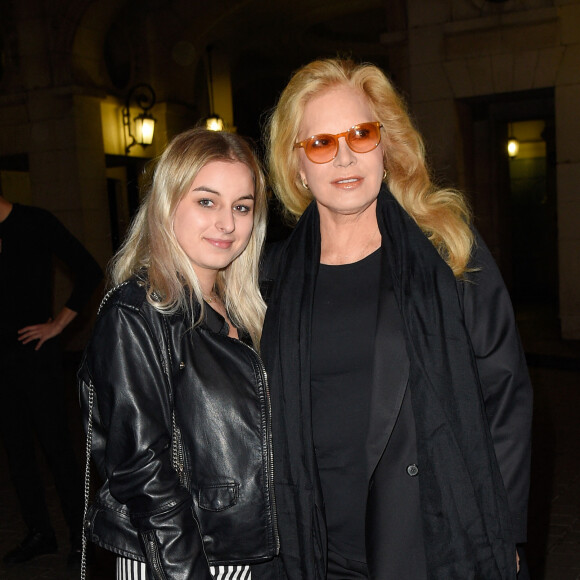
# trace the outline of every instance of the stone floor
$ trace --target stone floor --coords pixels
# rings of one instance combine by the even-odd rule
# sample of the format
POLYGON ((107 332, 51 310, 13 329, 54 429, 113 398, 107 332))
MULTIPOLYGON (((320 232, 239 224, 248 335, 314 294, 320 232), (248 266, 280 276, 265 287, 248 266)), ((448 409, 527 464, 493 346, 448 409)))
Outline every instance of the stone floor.
MULTIPOLYGON (((533 441, 532 484, 530 502, 528 555, 532 580, 580 580, 580 341, 562 341, 558 339, 557 323, 550 313, 531 313, 523 311, 518 313, 518 321, 528 360, 535 394, 533 441)), ((67 530, 59 509, 54 488, 47 476, 47 496, 61 548, 59 554, 40 557, 27 564, 9 569, 0 569, 0 578, 7 580, 46 580, 78 578, 79 574, 66 572, 67 542, 67 530)), ((16 545, 25 534, 8 477, 4 452, 0 449, 0 555, 16 545)), ((80 460, 82 457, 84 441, 78 416, 73 372, 79 356, 68 355, 70 391, 70 419, 80 460)), ((92 553, 90 573, 91 580, 113 580, 113 560, 103 550, 92 553)))

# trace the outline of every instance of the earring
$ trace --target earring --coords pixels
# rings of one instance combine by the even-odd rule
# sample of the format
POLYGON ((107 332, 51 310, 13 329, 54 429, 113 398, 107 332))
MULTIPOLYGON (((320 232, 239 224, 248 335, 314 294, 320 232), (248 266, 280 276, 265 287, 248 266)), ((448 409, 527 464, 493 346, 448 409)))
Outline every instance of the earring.
POLYGON ((384 169, 383 176, 383 182, 386 179, 387 175, 387 171, 388 170, 384 169))
POLYGON ((305 182, 303 178, 301 178, 301 182, 304 189, 309 190, 308 184, 305 182))

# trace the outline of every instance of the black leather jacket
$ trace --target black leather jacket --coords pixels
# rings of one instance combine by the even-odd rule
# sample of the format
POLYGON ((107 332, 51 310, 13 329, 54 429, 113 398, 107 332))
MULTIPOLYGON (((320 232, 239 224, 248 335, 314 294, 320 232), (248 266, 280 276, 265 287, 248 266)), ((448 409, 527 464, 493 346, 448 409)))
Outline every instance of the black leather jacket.
POLYGON ((192 330, 182 314, 163 315, 147 303, 144 283, 132 280, 111 291, 103 302, 79 371, 79 391, 86 429, 92 391, 92 457, 104 482, 84 521, 89 539, 118 554, 149 563, 150 574, 156 579, 211 579, 209 564, 258 563, 278 554, 278 537, 273 486, 270 412, 267 380, 262 362, 254 350, 241 341, 228 337, 226 321, 208 306, 205 321, 192 330))

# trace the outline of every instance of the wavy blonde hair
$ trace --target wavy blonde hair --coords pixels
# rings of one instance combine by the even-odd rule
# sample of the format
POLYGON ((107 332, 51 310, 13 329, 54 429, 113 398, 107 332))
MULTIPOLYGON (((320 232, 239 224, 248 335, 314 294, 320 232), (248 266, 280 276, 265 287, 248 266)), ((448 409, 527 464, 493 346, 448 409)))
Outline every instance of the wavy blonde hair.
POLYGON ((177 241, 173 228, 174 215, 178 205, 201 169, 209 163, 218 161, 244 164, 250 171, 254 180, 255 192, 252 233, 248 244, 244 251, 224 269, 218 272, 215 291, 219 294, 234 325, 244 329, 250 334, 254 346, 258 347, 265 313, 265 305, 258 288, 258 266, 266 231, 267 204, 265 179, 260 164, 250 146, 242 137, 230 133, 209 131, 201 128, 195 128, 175 136, 157 162, 150 185, 123 244, 110 264, 110 276, 113 286, 135 276, 141 276, 145 269, 148 285, 147 298, 151 305, 161 312, 170 313, 182 309, 188 314, 193 325, 198 324, 205 314, 202 290, 190 260, 177 241), (194 314, 194 300, 200 304, 202 309, 197 321, 194 314))
POLYGON ((301 183, 299 172, 299 155, 294 145, 298 138, 306 104, 314 96, 338 86, 348 86, 359 91, 365 96, 376 119, 382 123, 382 146, 387 185, 400 204, 416 222, 459 279, 466 272, 474 239, 470 228, 471 212, 463 195, 457 190, 437 187, 432 181, 425 159, 425 149, 422 138, 413 125, 404 102, 386 76, 377 66, 365 63, 358 64, 349 59, 336 58, 314 61, 296 71, 282 93, 276 107, 268 120, 268 159, 272 186, 291 220, 297 220, 313 199, 311 192, 301 183))

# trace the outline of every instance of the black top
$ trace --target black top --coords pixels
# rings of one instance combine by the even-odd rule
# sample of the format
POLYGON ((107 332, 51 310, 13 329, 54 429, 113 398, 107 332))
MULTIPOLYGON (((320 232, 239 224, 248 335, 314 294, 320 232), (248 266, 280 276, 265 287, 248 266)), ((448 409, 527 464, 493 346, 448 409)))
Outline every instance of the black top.
POLYGON ((68 231, 54 215, 41 208, 14 204, 10 213, 0 226, 0 344, 7 346, 17 346, 17 330, 29 325, 45 323, 52 314, 53 280, 53 255, 63 261, 74 279, 74 286, 65 306, 76 312, 82 308, 102 278, 102 272, 96 261, 74 236, 68 231))
POLYGON ((362 562, 366 562, 364 534, 367 487, 365 456, 365 445, 368 427, 374 344, 378 302, 381 251, 378 250, 359 262, 335 266, 321 264, 317 278, 313 309, 311 375, 313 435, 326 512, 329 550, 346 558, 362 562))

